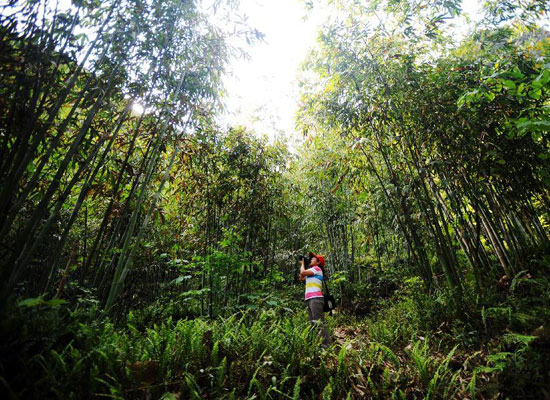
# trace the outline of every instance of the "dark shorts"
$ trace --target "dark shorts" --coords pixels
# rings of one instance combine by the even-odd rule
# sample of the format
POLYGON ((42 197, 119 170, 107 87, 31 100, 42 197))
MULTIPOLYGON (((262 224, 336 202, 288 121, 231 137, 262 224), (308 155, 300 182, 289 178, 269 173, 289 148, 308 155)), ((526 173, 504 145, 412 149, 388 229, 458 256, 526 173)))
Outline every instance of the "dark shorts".
POLYGON ((330 344, 330 338, 329 334, 328 329, 324 320, 324 297, 319 297, 306 300, 309 320, 312 324, 317 326, 319 330, 319 334, 322 336, 323 340, 322 346, 326 349, 330 344))
POLYGON ((306 300, 308 312, 309 320, 311 321, 320 320, 324 320, 324 297, 318 297, 306 300))

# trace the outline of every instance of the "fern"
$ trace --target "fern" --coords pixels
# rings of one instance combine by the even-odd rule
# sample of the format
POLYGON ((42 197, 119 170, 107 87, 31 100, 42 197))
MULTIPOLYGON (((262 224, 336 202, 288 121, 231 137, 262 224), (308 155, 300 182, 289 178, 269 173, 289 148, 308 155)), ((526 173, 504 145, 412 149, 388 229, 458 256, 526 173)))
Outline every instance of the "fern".
POLYGON ((220 393, 223 386, 224 380, 227 370, 227 359, 225 356, 217 369, 217 377, 216 381, 218 393, 219 391, 220 393))
POLYGON ((524 346, 528 346, 533 340, 537 338, 537 336, 526 335, 515 333, 508 333, 503 336, 504 343, 509 344, 514 344, 516 343, 521 344, 524 346))
POLYGON ((478 372, 491 373, 498 372, 502 372, 505 368, 512 354, 513 353, 507 352, 500 352, 487 356, 487 360, 491 365, 477 367, 476 370, 478 372))
POLYGON ((477 391, 476 393, 477 380, 477 376, 478 372, 477 369, 473 371, 472 377, 467 387, 469 394, 470 392, 470 397, 473 399, 477 398, 476 397, 477 391))
POLYGON ((185 380, 187 387, 187 388, 190 392, 191 396, 192 399, 197 400, 201 399, 201 389, 194 375, 189 372, 185 372, 185 380))
POLYGON ((292 399, 295 400, 300 400, 300 392, 301 378, 299 377, 297 377, 296 382, 294 386, 292 399))
POLYGON ((254 387, 256 387, 261 398, 264 398, 261 386, 256 377, 261 368, 261 366, 259 366, 255 371, 251 379, 249 384, 247 396, 250 397, 252 393, 254 387))
POLYGON ((212 348, 211 359, 211 364, 213 367, 217 367, 219 363, 219 358, 218 360, 219 352, 219 341, 216 341, 213 346, 212 348))

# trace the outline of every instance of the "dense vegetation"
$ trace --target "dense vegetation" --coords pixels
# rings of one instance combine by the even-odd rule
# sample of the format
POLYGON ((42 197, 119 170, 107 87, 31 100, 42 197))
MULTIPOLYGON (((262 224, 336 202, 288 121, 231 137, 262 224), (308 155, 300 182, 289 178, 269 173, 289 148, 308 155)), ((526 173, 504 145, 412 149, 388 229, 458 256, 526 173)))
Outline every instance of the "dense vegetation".
POLYGON ((330 1, 334 11, 304 63, 297 126, 306 140, 303 147, 291 153, 284 142, 268 143, 243 126, 221 128, 215 118, 222 109, 221 80, 228 60, 244 51, 229 44, 232 34, 252 43, 263 35, 239 20, 237 29, 213 23, 208 12, 192 1, 72 1, 68 9, 53 1, 10 1, 1 5, 0 188, 0 386, 8 398, 397 398, 484 398, 538 399, 550 397, 550 33, 541 27, 550 8, 546 1, 487 1, 477 27, 459 41, 450 25, 461 16, 460 1, 330 1), (334 344, 326 351, 307 321, 296 256, 311 250, 326 255, 329 284, 339 304, 336 314, 326 318, 334 344))

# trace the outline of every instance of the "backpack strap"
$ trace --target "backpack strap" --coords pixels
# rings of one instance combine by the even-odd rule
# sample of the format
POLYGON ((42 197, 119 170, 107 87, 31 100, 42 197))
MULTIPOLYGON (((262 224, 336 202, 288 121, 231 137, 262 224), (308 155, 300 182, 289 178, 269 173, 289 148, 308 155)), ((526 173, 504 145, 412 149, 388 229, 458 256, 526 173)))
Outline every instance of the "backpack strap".
POLYGON ((330 296, 330 292, 327 284, 326 281, 325 277, 323 275, 323 286, 326 292, 327 296, 330 296))
MULTIPOLYGON (((326 292, 325 303, 327 300, 328 298, 332 297, 328 288, 328 286, 323 276, 323 285, 326 292)), ((329 315, 332 316, 332 308, 330 308, 329 311, 329 315)), ((326 307, 326 302, 325 304, 326 307)), ((334 299, 333 300, 334 302, 334 299)))

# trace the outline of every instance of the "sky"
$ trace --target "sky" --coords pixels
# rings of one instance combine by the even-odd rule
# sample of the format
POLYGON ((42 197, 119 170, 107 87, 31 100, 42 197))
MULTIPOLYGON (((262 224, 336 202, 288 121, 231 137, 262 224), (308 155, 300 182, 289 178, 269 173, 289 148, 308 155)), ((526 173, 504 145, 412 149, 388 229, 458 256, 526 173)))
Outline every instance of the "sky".
POLYGON ((298 88, 297 81, 299 68, 309 49, 314 45, 319 28, 326 16, 326 12, 318 8, 308 13, 299 0, 240 0, 240 11, 248 16, 248 23, 265 34, 264 41, 256 44, 247 49, 250 60, 237 59, 231 60, 224 82, 226 93, 225 103, 227 107, 227 113, 220 119, 228 125, 240 124, 252 128, 259 135, 266 134, 272 141, 278 136, 294 136, 294 115, 297 109, 298 99, 298 88))
MULTIPOLYGON (((248 48, 249 60, 233 59, 229 66, 229 74, 224 80, 226 91, 225 101, 227 112, 220 119, 220 123, 228 125, 243 125, 254 130, 257 135, 266 135, 270 141, 282 136, 287 138, 291 147, 300 141, 300 137, 294 128, 294 118, 298 108, 299 92, 297 81, 300 66, 310 48, 315 45, 316 37, 321 25, 328 15, 328 10, 315 7, 311 13, 306 10, 302 0, 240 0, 240 12, 247 15, 249 24, 265 34, 265 42, 256 44, 248 48)), ((478 0, 463 0, 463 8, 474 20, 477 14, 478 0)))

